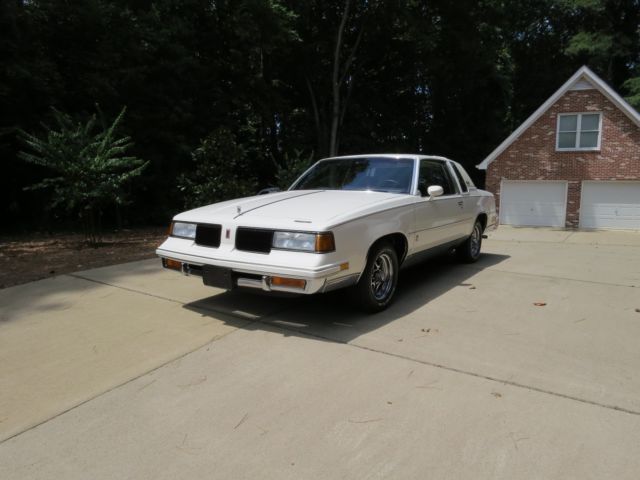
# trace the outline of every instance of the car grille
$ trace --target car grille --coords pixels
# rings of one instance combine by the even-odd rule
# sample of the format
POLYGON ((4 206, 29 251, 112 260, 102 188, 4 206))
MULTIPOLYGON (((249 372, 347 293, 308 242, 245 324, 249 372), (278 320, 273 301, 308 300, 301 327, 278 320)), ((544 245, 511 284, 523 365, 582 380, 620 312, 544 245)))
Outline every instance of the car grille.
POLYGON ((198 224, 196 228, 196 232, 195 243, 199 245, 210 247, 218 248, 220 246, 221 236, 221 225, 205 224, 198 224))
POLYGON ((236 232, 236 239, 235 243, 238 250, 265 253, 269 253, 271 249, 274 231, 270 230, 249 228, 243 227, 239 227, 236 232))

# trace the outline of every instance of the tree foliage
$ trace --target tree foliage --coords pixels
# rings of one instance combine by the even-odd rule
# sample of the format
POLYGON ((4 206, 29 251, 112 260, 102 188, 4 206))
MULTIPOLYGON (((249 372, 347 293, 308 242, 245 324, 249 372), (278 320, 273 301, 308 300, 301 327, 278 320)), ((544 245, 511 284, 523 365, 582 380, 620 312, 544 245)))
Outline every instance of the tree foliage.
POLYGON ((45 132, 43 137, 21 131, 19 136, 27 150, 19 152, 18 156, 28 163, 43 167, 47 172, 46 178, 26 188, 31 190, 46 189, 51 191, 50 209, 62 208, 68 214, 76 213, 85 221, 87 237, 91 243, 97 243, 100 234, 99 223, 103 210, 114 205, 123 205, 128 201, 124 187, 129 181, 141 174, 147 163, 134 156, 127 156, 126 152, 133 146, 129 136, 119 136, 117 131, 127 109, 123 108, 112 124, 98 127, 96 115, 92 115, 86 122, 74 121, 70 115, 53 109, 55 125, 51 127, 43 124, 45 132))
POLYGON ((194 151, 192 155, 196 170, 189 174, 183 174, 178 181, 178 187, 183 194, 186 208, 192 208, 233 198, 252 195, 256 193, 256 179, 249 165, 245 148, 237 143, 233 134, 227 128, 221 128, 207 136, 194 151))
POLYGON ((292 153, 285 152, 281 161, 276 163, 276 172, 275 176, 276 180, 276 186, 282 190, 287 190, 301 174, 305 172, 313 163, 313 153, 307 154, 300 150, 296 150, 292 153))
POLYGON ((165 222, 170 214, 196 201, 241 195, 255 182, 256 189, 283 182, 283 168, 299 152, 314 152, 314 159, 332 154, 374 152, 425 152, 450 156, 464 164, 481 185, 475 165, 583 64, 589 65, 611 85, 639 106, 640 52, 640 0, 321 0, 76 0, 8 0, 0 3, 0 152, 12 181, 0 194, 5 217, 32 225, 41 220, 42 198, 23 191, 24 186, 41 182, 47 175, 38 165, 13 161, 22 147, 17 131, 35 131, 41 122, 55 121, 51 106, 76 118, 90 118, 95 102, 103 106, 107 115, 116 116, 118 105, 128 105, 126 131, 135 141, 130 154, 150 161, 132 193, 133 204, 124 211, 127 222, 165 222), (235 165, 225 165, 219 151, 234 148, 253 179, 247 184, 235 165), (220 171, 231 176, 226 184, 197 188, 197 183, 221 177, 220 171))

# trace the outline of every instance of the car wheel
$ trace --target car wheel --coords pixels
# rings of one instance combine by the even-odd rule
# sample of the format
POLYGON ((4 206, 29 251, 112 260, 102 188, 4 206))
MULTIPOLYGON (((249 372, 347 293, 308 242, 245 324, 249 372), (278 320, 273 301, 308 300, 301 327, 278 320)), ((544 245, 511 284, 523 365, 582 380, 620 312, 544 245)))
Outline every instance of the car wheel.
POLYGON ((456 252, 460 260, 466 263, 471 263, 476 262, 479 258, 481 249, 483 228, 480 220, 476 220, 471 234, 460 246, 456 248, 456 252))
POLYGON ((364 311, 372 313, 384 310, 391 302, 397 286, 398 274, 398 261, 397 254, 394 248, 387 243, 382 243, 372 248, 370 252, 366 267, 358 283, 355 288, 356 300, 359 305, 364 311))

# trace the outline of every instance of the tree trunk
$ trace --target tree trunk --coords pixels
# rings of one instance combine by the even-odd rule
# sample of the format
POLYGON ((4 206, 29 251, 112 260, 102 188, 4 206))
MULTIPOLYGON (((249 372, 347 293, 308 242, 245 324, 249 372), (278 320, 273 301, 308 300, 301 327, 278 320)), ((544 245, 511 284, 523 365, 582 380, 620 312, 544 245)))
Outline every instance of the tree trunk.
POLYGON ((342 18, 338 30, 334 55, 332 82, 332 99, 331 126, 330 134, 329 155, 333 156, 337 155, 338 137, 338 130, 340 121, 341 105, 341 86, 343 78, 340 75, 340 54, 342 47, 344 30, 349 13, 351 4, 351 0, 346 0, 342 18))
POLYGON ((317 155, 324 156, 325 149, 323 129, 323 126, 321 122, 316 96, 310 81, 308 77, 305 77, 306 84, 309 92, 313 111, 314 121, 316 129, 317 139, 317 155))

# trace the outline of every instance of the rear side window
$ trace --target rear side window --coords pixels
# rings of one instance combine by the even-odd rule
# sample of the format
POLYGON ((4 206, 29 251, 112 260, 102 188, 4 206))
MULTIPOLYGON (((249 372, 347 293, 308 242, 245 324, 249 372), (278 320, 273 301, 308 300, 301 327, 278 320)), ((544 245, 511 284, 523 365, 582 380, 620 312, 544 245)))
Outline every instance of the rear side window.
POLYGON ((472 189, 476 188, 475 185, 466 171, 461 166, 456 163, 453 163, 455 172, 458 176, 458 178, 462 177, 461 185, 466 185, 467 189, 472 189))
POLYGON ((451 164, 453 165, 453 169, 456 175, 463 193, 469 192, 468 191, 468 187, 457 165, 455 164, 451 164))

